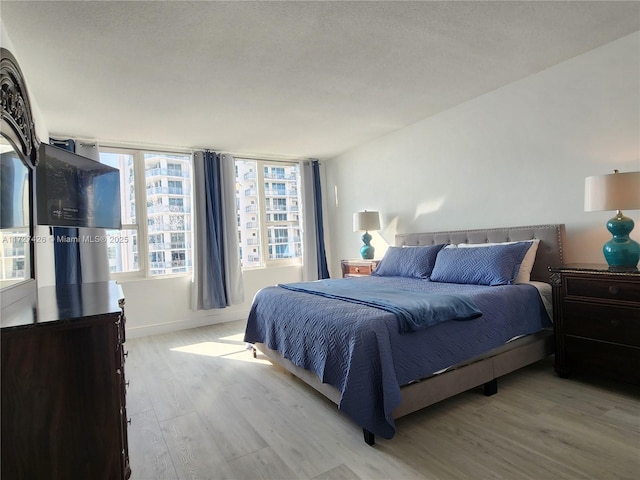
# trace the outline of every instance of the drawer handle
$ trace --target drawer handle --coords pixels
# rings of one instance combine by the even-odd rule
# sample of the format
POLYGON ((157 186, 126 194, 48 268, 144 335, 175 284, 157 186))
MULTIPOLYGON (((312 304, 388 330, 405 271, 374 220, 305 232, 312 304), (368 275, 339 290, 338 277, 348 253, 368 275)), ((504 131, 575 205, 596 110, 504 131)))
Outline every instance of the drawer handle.
POLYGON ((361 272, 360 271, 359 267, 355 267, 355 272, 357 273, 361 272))
POLYGON ((608 290, 610 294, 615 295, 617 295, 619 292, 619 287, 614 285, 611 285, 608 290))

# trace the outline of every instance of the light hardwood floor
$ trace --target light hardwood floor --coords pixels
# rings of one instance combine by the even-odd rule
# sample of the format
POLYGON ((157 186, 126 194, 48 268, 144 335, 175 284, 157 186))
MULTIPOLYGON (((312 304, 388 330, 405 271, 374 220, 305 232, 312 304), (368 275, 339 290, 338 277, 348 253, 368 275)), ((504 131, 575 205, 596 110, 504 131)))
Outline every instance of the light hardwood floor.
POLYGON ((582 376, 563 381, 554 374, 551 358, 500 379, 498 394, 485 398, 480 389, 470 391, 398 420, 396 436, 391 440, 378 439, 373 449, 364 443, 361 429, 336 409, 334 405, 288 373, 262 358, 254 359, 241 340, 245 323, 241 321, 126 341, 127 352, 126 375, 130 383, 127 398, 128 415, 132 421, 129 430, 129 447, 133 480, 188 479, 474 479, 637 479, 640 471, 640 388, 582 376))

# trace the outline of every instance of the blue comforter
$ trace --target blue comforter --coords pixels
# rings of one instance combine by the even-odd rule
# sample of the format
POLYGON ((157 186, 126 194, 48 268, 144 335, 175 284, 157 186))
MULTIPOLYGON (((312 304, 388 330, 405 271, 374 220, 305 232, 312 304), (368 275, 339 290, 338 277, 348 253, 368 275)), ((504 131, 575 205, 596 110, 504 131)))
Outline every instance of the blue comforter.
POLYGON ((484 315, 470 322, 445 321, 410 334, 400 334, 395 314, 373 307, 276 287, 265 288, 256 294, 247 323, 244 341, 264 344, 299 366, 315 373, 324 382, 340 390, 341 397, 338 407, 362 427, 384 438, 392 438, 395 432, 393 411, 401 402, 400 386, 421 378, 499 346, 516 336, 533 333, 551 325, 536 288, 530 285, 487 286, 449 284, 409 278, 368 276, 342 279, 345 284, 365 288, 390 288, 397 287, 411 291, 462 295, 474 302, 484 315))
POLYGON ((377 308, 394 314, 398 321, 398 329, 400 333, 416 332, 444 321, 453 320, 470 320, 480 317, 482 313, 471 299, 463 296, 441 293, 428 293, 397 288, 381 285, 364 283, 345 282, 341 279, 330 279, 311 282, 306 282, 278 285, 289 290, 307 293, 377 308))

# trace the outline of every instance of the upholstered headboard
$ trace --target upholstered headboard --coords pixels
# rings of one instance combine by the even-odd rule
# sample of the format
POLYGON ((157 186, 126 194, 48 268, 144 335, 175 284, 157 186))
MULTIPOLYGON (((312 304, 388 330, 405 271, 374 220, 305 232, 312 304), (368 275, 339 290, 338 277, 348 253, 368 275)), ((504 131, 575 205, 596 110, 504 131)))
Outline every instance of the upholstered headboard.
POLYGON ((477 243, 517 241, 536 239, 540 240, 533 269, 531 273, 531 280, 549 282, 549 274, 548 267, 561 265, 563 261, 563 245, 565 233, 564 224, 555 224, 553 225, 543 225, 499 228, 467 230, 420 233, 397 234, 395 238, 396 246, 407 246, 428 245, 445 243, 457 244, 462 243, 477 243))

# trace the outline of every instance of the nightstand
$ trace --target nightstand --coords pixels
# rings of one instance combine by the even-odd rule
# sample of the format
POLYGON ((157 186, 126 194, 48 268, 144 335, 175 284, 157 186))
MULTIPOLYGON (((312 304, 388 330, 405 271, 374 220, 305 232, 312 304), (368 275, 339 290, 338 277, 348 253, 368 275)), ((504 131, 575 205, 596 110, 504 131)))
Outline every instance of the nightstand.
POLYGON ((575 370, 590 372, 631 383, 640 384, 640 271, 624 273, 609 271, 606 265, 569 264, 550 268, 553 291, 554 328, 556 345, 555 370, 561 377, 566 378, 575 370))
POLYGON ((342 259, 341 263, 342 277, 364 276, 369 275, 374 271, 380 261, 378 260, 350 259, 342 259))

